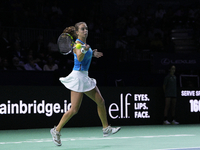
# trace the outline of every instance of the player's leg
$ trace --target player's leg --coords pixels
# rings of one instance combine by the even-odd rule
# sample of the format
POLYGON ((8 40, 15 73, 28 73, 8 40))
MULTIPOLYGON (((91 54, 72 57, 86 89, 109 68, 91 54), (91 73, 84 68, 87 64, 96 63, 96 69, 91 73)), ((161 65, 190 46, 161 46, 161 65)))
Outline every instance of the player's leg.
POLYGON ((71 108, 64 114, 63 115, 59 123, 56 128, 56 130, 60 132, 63 127, 71 118, 72 117, 76 114, 77 114, 82 102, 83 94, 84 93, 74 92, 76 91, 71 91, 71 108))
POLYGON ((98 88, 99 87, 95 87, 94 89, 88 92, 85 92, 85 94, 95 102, 96 102, 97 106, 97 108, 98 114, 102 123, 103 129, 103 136, 108 136, 116 133, 121 129, 120 127, 114 128, 110 126, 108 126, 107 116, 105 104, 104 100, 98 88))
POLYGON ((77 92, 71 91, 71 107, 68 111, 64 113, 58 125, 50 130, 54 143, 58 146, 59 146, 63 145, 61 144, 60 135, 61 137, 60 132, 64 125, 69 121, 71 117, 75 115, 78 111, 80 107, 82 101, 83 95, 83 93, 79 93, 77 92))
POLYGON ((168 113, 170 106, 170 102, 171 98, 165 98, 165 102, 164 115, 164 124, 170 124, 168 120, 168 113))
POLYGON ((104 100, 98 88, 96 86, 94 89, 88 92, 85 92, 86 95, 94 101, 96 102, 97 106, 97 108, 98 114, 102 123, 103 128, 106 128, 108 125, 107 116, 105 104, 104 100))

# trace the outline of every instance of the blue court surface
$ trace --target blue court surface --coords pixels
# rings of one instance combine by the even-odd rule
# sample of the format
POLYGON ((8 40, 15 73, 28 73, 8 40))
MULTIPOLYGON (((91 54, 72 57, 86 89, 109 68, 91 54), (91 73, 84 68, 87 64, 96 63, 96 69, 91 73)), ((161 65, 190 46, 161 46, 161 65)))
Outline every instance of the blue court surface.
POLYGON ((122 128, 117 134, 104 138, 102 132, 102 127, 88 127, 70 128, 64 127, 61 133, 62 146, 58 147, 53 143, 49 128, 41 129, 35 129, 13 130, 0 130, 0 150, 63 150, 200 150, 200 125, 152 125, 148 126, 122 126, 122 128))

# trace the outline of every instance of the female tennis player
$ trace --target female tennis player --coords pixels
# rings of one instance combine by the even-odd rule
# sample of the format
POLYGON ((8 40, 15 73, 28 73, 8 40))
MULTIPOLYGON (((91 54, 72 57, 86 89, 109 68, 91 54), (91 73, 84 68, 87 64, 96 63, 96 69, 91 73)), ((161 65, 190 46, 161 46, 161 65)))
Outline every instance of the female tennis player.
POLYGON ((74 32, 78 39, 74 42, 82 44, 82 48, 78 49, 76 47, 73 51, 74 55, 74 66, 72 72, 66 77, 61 77, 60 80, 63 85, 67 88, 71 90, 71 107, 62 117, 58 125, 51 129, 51 133, 53 138, 54 143, 58 146, 61 146, 60 133, 60 132, 63 127, 78 111, 81 105, 84 93, 86 95, 94 101, 97 105, 98 114, 102 123, 103 129, 103 136, 105 137, 113 134, 119 131, 121 127, 114 128, 108 125, 106 110, 104 100, 97 86, 96 85, 96 80, 89 77, 88 75, 88 71, 91 62, 92 56, 98 58, 103 56, 103 52, 98 52, 97 49, 93 50, 90 47, 86 42, 86 41, 88 34, 88 30, 87 26, 85 22, 80 22, 76 24, 75 23, 75 27, 69 27, 64 30, 64 32, 65 32, 72 35, 73 37, 74 32))

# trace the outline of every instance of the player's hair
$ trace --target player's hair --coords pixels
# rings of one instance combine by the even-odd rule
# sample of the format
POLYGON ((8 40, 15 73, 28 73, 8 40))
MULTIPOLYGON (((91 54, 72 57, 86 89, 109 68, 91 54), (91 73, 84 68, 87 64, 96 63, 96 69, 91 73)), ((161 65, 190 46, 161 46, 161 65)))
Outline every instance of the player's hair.
POLYGON ((74 31, 78 31, 80 25, 83 24, 87 24, 84 22, 79 22, 75 24, 75 26, 66 27, 63 31, 63 33, 67 33, 71 35, 72 37, 77 38, 76 32, 74 31))
POLYGON ((69 26, 71 27, 66 27, 63 31, 63 33, 67 33, 71 35, 72 37, 76 37, 75 28, 74 26, 69 26))

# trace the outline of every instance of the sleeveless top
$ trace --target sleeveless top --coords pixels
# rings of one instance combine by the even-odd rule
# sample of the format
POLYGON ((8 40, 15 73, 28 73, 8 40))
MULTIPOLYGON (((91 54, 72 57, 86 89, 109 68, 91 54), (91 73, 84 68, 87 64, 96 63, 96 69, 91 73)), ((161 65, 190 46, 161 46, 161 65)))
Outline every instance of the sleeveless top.
MULTIPOLYGON (((91 63, 92 57, 93 52, 91 48, 88 48, 90 49, 86 52, 84 57, 82 61, 80 62, 78 61, 77 56, 74 52, 74 65, 73 70, 80 71, 88 71, 91 63)), ((78 39, 75 41, 78 41, 82 43, 82 44, 86 44, 85 43, 78 39)))

